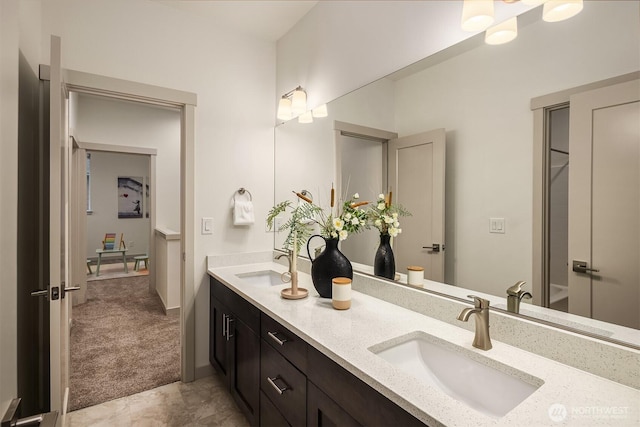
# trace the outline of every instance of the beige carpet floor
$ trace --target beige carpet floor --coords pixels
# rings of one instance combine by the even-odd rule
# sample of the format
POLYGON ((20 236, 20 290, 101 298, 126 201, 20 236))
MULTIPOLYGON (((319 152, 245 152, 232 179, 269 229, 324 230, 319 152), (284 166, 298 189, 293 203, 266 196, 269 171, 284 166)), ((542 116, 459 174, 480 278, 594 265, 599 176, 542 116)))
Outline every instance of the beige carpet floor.
POLYGON ((148 276, 134 277, 87 282, 87 302, 74 307, 70 346, 71 360, 69 409, 75 410, 154 388, 180 380, 179 314, 165 316, 159 297, 148 290, 148 276))

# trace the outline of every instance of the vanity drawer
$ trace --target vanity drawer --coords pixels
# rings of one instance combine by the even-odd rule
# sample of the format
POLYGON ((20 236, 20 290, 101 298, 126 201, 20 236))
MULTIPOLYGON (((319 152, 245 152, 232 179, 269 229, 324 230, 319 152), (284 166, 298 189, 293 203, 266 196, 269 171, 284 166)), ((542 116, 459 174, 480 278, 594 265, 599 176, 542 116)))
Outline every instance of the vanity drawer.
POLYGON ((262 391, 291 425, 298 426, 302 426, 306 425, 306 376, 299 371, 269 344, 263 339, 261 342, 261 370, 260 387, 262 391))
POLYGON ((307 362, 307 343, 302 340, 289 330, 267 315, 263 313, 261 315, 261 337, 277 351, 284 356, 302 372, 306 374, 307 362))

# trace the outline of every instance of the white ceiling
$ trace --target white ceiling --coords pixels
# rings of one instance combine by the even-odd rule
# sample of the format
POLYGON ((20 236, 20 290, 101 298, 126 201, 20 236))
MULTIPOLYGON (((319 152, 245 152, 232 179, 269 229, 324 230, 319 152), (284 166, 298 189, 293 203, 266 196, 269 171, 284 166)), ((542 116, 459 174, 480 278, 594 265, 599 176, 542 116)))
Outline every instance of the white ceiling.
POLYGON ((270 41, 276 41, 285 34, 312 8, 316 5, 317 1, 305 0, 282 0, 276 1, 264 0, 153 0, 158 3, 181 10, 188 13, 192 13, 210 21, 212 25, 231 28, 242 33, 270 41))

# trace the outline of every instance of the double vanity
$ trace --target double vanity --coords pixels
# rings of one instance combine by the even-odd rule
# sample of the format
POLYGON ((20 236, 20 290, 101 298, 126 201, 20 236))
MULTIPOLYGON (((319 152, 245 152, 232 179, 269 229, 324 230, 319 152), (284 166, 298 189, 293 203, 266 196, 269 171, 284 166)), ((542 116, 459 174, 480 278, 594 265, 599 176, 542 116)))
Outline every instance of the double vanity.
MULTIPOLYGON (((280 297, 280 291, 288 285, 280 280, 287 267, 272 260, 273 254, 260 253, 237 258, 209 257, 210 292, 210 362, 227 380, 232 394, 252 425, 425 425, 499 425, 638 425, 640 421, 640 390, 630 387, 502 342, 499 337, 492 337, 492 349, 484 350, 473 347, 475 323, 481 316, 472 316, 467 323, 455 318, 473 304, 459 304, 450 322, 439 319, 443 314, 431 316, 385 300, 383 287, 398 285, 355 273, 353 282, 352 303, 350 310, 334 310, 330 300, 318 297, 303 261, 299 273, 299 285, 309 290, 309 297, 302 300, 287 300, 280 297)), ((406 288, 410 300, 419 301, 422 291, 406 288)), ((498 316, 490 312, 489 323, 498 316)))

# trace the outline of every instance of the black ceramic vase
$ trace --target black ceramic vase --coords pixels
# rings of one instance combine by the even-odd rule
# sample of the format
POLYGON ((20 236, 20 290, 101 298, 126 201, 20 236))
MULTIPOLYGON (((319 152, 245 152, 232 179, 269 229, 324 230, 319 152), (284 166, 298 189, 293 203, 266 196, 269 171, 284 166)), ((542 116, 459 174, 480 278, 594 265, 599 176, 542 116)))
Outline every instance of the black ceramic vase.
POLYGON ((380 236, 380 243, 375 255, 374 264, 374 275, 387 278, 393 280, 395 276, 395 261, 393 251, 390 242, 390 236, 382 234, 380 236))
POLYGON ((319 235, 312 235, 307 242, 307 249, 310 261, 312 259, 311 272, 312 282, 319 295, 324 298, 332 298, 332 279, 336 277, 342 277, 353 278, 353 271, 351 263, 345 255, 341 253, 338 247, 339 239, 327 239, 319 235), (325 241, 325 250, 314 259, 311 256, 309 244, 314 237, 322 237, 325 241))

